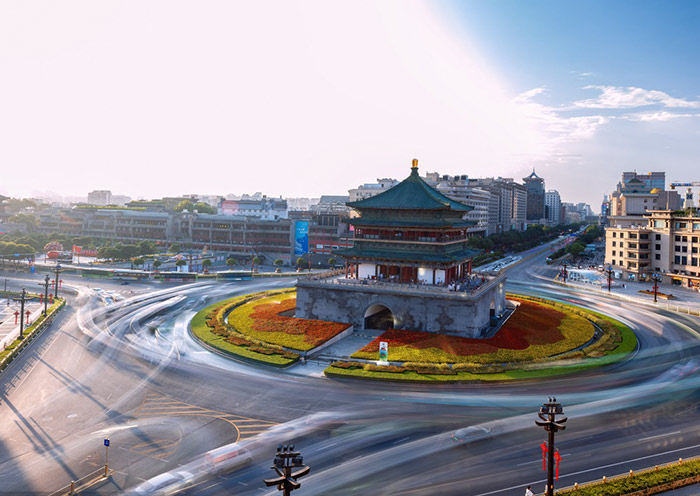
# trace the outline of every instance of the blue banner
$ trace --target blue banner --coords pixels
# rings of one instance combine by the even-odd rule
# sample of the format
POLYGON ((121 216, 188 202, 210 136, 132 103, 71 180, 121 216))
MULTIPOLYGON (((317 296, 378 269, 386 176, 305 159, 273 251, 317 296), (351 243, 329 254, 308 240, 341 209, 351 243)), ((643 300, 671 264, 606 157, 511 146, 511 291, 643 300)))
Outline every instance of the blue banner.
POLYGON ((295 245, 294 251, 295 255, 303 255, 309 252, 309 247, 309 221, 295 221, 295 245))

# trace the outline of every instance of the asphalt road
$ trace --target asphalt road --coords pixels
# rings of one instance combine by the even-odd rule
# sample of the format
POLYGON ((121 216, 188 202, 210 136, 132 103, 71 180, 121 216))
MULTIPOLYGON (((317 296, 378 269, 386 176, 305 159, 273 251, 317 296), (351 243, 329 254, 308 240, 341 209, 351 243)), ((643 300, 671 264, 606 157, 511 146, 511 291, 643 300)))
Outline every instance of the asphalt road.
MULTIPOLYGON (((110 437, 109 466, 115 471, 113 485, 124 490, 162 473, 179 471, 193 474, 187 494, 278 494, 262 485, 261 478, 273 476, 269 467, 278 442, 295 442, 312 469, 298 494, 517 495, 529 484, 541 491, 544 484, 540 447, 545 433, 534 425, 535 413, 547 396, 556 395, 570 418, 567 429, 557 436, 561 456, 559 487, 688 457, 700 452, 697 343, 698 319, 568 291, 547 282, 552 270, 543 263, 546 252, 509 269, 509 291, 561 299, 617 316, 635 328, 641 344, 633 358, 620 364, 570 376, 514 383, 435 386, 369 383, 287 375, 226 360, 201 349, 186 333, 186 324, 197 309, 220 299, 257 290, 291 285, 289 280, 242 281, 169 286, 155 283, 94 282, 65 276, 69 305, 57 321, 0 378, 0 492, 38 494, 54 490, 104 465, 103 437, 110 437), (228 465, 219 475, 204 453, 238 441, 241 462, 250 454, 250 466, 228 465), (452 432, 468 425, 481 425, 485 435, 464 444, 452 441, 452 432), (106 307, 94 286, 115 293, 115 301, 106 307), (304 417, 317 412, 330 412, 316 417, 304 417)), ((30 287, 40 279, 36 278, 10 279, 9 288, 30 287)))

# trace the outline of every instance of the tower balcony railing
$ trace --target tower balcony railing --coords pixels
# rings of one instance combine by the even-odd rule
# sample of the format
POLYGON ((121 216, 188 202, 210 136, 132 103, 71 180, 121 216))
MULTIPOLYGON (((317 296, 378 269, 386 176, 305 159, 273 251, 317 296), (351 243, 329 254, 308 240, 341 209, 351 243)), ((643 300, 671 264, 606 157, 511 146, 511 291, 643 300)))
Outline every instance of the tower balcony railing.
POLYGON ((448 285, 424 283, 420 282, 414 283, 401 282, 388 280, 362 279, 339 277, 341 270, 299 278, 299 282, 305 285, 330 285, 351 287, 360 290, 365 289, 372 289, 409 294, 440 294, 451 297, 461 297, 472 298, 489 289, 501 282, 505 281, 505 273, 489 274, 474 274, 468 278, 448 285))

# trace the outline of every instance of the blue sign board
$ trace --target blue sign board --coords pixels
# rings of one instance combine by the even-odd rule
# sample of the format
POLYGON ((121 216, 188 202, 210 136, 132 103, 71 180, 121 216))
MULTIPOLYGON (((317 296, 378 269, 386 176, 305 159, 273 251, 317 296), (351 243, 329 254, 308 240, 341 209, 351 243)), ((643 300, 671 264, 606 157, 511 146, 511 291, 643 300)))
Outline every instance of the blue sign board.
POLYGON ((104 446, 109 447, 110 443, 110 440, 108 439, 104 439, 104 446))
POLYGON ((303 255, 309 252, 309 221, 295 221, 295 244, 294 255, 303 255))

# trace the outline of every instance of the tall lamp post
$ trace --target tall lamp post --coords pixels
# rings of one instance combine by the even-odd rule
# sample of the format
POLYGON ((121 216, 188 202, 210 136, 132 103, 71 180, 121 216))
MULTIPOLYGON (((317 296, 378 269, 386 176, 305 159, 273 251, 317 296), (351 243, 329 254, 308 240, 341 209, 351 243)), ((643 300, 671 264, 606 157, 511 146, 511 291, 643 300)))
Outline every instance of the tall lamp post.
POLYGON ((565 261, 563 263, 563 269, 562 274, 564 283, 565 285, 568 277, 568 273, 567 269, 568 263, 569 262, 565 261))
MULTIPOLYGON (((20 325, 19 340, 23 339, 23 335, 25 318, 25 310, 24 312, 26 297, 26 292, 25 288, 22 288, 21 296, 15 299, 15 301, 19 301, 21 306, 19 315, 20 325)), ((28 321, 28 314, 27 319, 28 321)), ((29 312, 26 313, 29 314, 29 312)))
POLYGON ((662 279, 662 278, 658 273, 654 273, 652 276, 652 280, 654 281, 654 301, 656 304, 657 300, 658 288, 658 284, 662 279))
POLYGON ((50 275, 46 274, 44 282, 44 287, 45 291, 44 298, 44 316, 48 315, 47 314, 48 296, 48 291, 50 279, 50 275))
POLYGON ((56 298, 58 297, 59 281, 59 275, 61 271, 61 267, 60 264, 56 264, 54 271, 55 271, 55 284, 54 297, 56 298))
POLYGON ((613 270, 611 266, 608 266, 607 270, 606 268, 607 276, 608 286, 608 290, 610 293, 611 289, 612 275, 614 271, 613 270))
POLYGON ((268 487, 277 486, 278 491, 283 491, 283 496, 290 496, 291 492, 302 485, 296 480, 307 475, 310 471, 310 467, 303 464, 303 458, 300 452, 294 451, 294 445, 285 446, 279 445, 271 468, 275 470, 279 477, 271 479, 265 479, 264 482, 268 487), (292 468, 298 468, 297 472, 292 472, 292 468))
POLYGON ((557 431, 565 429, 568 418, 563 415, 563 408, 561 404, 557 402, 555 397, 550 397, 547 402, 542 405, 538 414, 540 420, 535 421, 536 425, 543 427, 548 434, 548 439, 546 447, 547 459, 547 484, 545 496, 554 496, 554 491, 553 485, 554 481, 554 463, 555 453, 554 436, 557 431), (558 419, 557 415, 561 415, 558 419))

